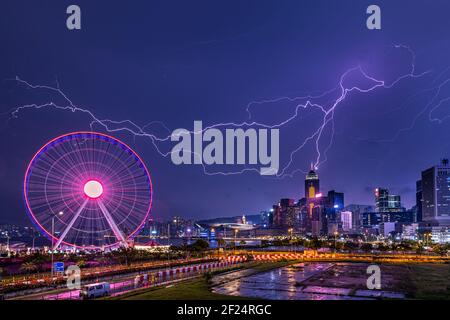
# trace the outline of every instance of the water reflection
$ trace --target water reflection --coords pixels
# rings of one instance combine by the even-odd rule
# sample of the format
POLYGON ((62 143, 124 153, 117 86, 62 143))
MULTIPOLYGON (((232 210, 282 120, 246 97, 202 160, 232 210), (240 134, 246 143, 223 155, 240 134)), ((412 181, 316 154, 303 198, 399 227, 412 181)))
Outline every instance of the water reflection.
MULTIPOLYGON (((215 287, 212 290, 217 293, 234 296, 241 296, 274 300, 365 300, 383 297, 388 298, 404 298, 404 294, 400 293, 366 290, 354 290, 351 283, 347 283, 347 287, 343 286, 335 287, 317 285, 305 284, 309 278, 313 277, 317 278, 318 284, 324 280, 322 277, 328 269, 333 268, 335 264, 329 263, 304 263, 284 267, 261 273, 251 275, 251 270, 244 270, 214 278, 215 287)), ((333 278, 336 275, 332 273, 333 278)))

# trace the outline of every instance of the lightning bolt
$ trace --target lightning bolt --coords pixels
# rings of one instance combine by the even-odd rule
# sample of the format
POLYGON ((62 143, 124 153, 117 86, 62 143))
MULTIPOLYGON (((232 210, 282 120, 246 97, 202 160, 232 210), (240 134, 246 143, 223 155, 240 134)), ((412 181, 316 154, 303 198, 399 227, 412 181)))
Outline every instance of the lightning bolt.
MULTIPOLYGON (((189 131, 192 135, 199 134, 213 128, 247 128, 251 127, 271 129, 281 129, 296 120, 304 110, 317 110, 321 116, 319 123, 312 133, 308 136, 289 153, 289 159, 284 166, 280 169, 275 178, 293 177, 298 172, 307 173, 300 168, 292 168, 295 160, 295 156, 309 144, 313 144, 315 151, 314 167, 317 169, 327 161, 327 153, 332 146, 335 133, 335 120, 334 116, 337 110, 351 93, 357 93, 366 94, 378 89, 389 89, 405 79, 412 79, 421 77, 432 71, 416 73, 416 57, 413 51, 407 45, 393 45, 395 49, 406 50, 410 55, 411 61, 409 71, 388 82, 370 75, 359 65, 349 68, 339 78, 339 82, 334 88, 315 95, 309 95, 294 97, 285 96, 276 98, 253 101, 247 104, 246 109, 248 116, 248 121, 217 123, 203 128, 201 132, 189 131), (252 120, 253 116, 252 111, 256 106, 275 104, 275 103, 287 102, 296 104, 294 110, 290 116, 275 124, 268 124, 252 120), (364 86, 360 85, 346 86, 344 81, 351 75, 361 76, 368 84, 364 86), (331 132, 324 148, 320 146, 325 138, 325 132, 329 128, 331 132), (329 100, 324 103, 316 102, 325 98, 329 100)), ((99 117, 90 109, 77 106, 61 89, 58 80, 55 87, 44 85, 34 85, 16 76, 14 81, 29 89, 48 91, 62 98, 65 103, 61 104, 51 101, 40 104, 30 104, 18 106, 9 111, 10 119, 19 117, 20 113, 28 109, 41 109, 48 108, 75 113, 84 113, 90 120, 90 126, 92 130, 97 125, 108 133, 121 132, 126 132, 132 135, 134 139, 138 137, 149 139, 151 143, 160 156, 167 157, 171 154, 171 150, 164 150, 164 143, 171 141, 172 131, 163 123, 159 121, 153 121, 141 126, 129 119, 120 120, 104 119, 99 117), (168 135, 155 135, 149 128, 157 125, 164 129, 168 135)), ((433 117, 433 112, 446 102, 450 101, 450 97, 440 97, 443 88, 450 83, 450 79, 441 79, 448 69, 445 69, 434 81, 431 87, 422 92, 434 92, 433 96, 425 106, 416 116, 410 126, 400 129, 393 138, 385 141, 393 141, 402 133, 412 129, 419 118, 429 110, 429 120, 440 123, 450 117, 450 114, 440 119, 433 117)), ((203 172, 208 175, 236 175, 248 172, 260 172, 257 168, 247 167, 241 170, 224 172, 220 171, 209 172, 203 163, 203 172)), ((196 157, 202 158, 200 154, 190 151, 196 157)))

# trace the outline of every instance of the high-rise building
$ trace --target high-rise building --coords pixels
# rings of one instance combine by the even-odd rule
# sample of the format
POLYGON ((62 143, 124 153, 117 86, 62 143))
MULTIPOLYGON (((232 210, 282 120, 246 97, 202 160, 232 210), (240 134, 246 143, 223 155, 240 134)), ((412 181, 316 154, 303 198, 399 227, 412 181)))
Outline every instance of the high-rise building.
POLYGON ((402 225, 402 239, 407 240, 411 240, 415 241, 418 240, 418 233, 419 225, 416 223, 412 223, 414 224, 408 224, 402 225))
POLYGON ((441 226, 437 227, 432 227, 431 234, 431 240, 432 242, 441 244, 450 243, 450 228, 446 227, 442 227, 441 226))
POLYGON ((328 192, 327 197, 327 201, 326 210, 327 218, 329 222, 336 222, 338 218, 337 217, 337 213, 338 213, 343 210, 344 206, 344 193, 338 192, 334 191, 336 190, 332 190, 328 192))
POLYGON ((273 222, 274 218, 273 217, 274 210, 273 208, 268 211, 261 211, 260 213, 261 221, 261 225, 265 228, 270 228, 273 226, 273 222))
POLYGON ((414 216, 415 212, 412 210, 403 210, 405 211, 395 212, 380 212, 380 222, 394 222, 413 223, 414 221, 414 216))
POLYGON ((363 215, 362 219, 362 223, 363 227, 367 227, 365 228, 376 226, 380 223, 381 220, 380 213, 376 212, 364 212, 363 215))
POLYGON ((328 220, 327 220, 323 204, 318 203, 312 208, 311 229, 311 233, 313 236, 317 236, 324 235, 328 234, 328 220))
POLYGON ((422 220, 422 204, 423 200, 422 191, 422 180, 418 180, 416 183, 416 202, 415 211, 414 222, 421 222, 422 220))
POLYGON ((421 183, 422 191, 422 220, 433 225, 441 225, 443 226, 450 225, 450 168, 448 159, 443 159, 440 165, 434 166, 422 172, 422 185, 421 183))
POLYGON ((403 209, 401 205, 401 200, 400 196, 396 195, 389 194, 389 190, 384 188, 376 188, 375 191, 375 202, 376 212, 396 212, 403 211, 403 209))
POLYGON ((342 225, 342 230, 345 232, 347 232, 351 230, 352 228, 352 212, 350 211, 343 211, 340 213, 342 225))
POLYGON ((384 223, 380 223, 380 234, 384 236, 385 237, 389 237, 391 234, 392 233, 396 231, 396 223, 394 222, 382 222, 384 223))
POLYGON ((286 198, 280 200, 279 204, 273 207, 274 211, 274 226, 280 228, 285 228, 296 227, 298 220, 298 215, 300 210, 298 206, 296 205, 294 200, 286 198))
POLYGON ((314 169, 314 167, 311 163, 311 168, 309 172, 306 176, 305 183, 305 198, 308 199, 315 198, 316 195, 319 194, 320 187, 319 178, 314 169))
POLYGON ((353 229, 357 230, 361 229, 363 225, 364 215, 366 213, 373 212, 375 211, 375 207, 371 205, 351 204, 344 207, 342 211, 351 211, 352 213, 352 223, 353 229))
POLYGON ((329 205, 329 206, 337 210, 343 210, 344 206, 344 193, 338 192, 334 191, 336 190, 330 190, 332 191, 328 191, 328 196, 327 194, 329 205))
POLYGON ((272 209, 273 213, 273 226, 277 228, 282 226, 281 208, 280 203, 279 203, 275 205, 274 204, 272 209))

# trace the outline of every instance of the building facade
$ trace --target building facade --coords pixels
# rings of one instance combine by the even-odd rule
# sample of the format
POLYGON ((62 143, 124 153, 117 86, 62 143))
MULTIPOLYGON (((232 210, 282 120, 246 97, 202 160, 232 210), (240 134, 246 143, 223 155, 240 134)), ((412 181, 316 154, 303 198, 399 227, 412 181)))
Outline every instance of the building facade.
POLYGON ((446 226, 450 226, 450 167, 447 159, 443 159, 440 165, 432 167, 422 172, 421 186, 422 196, 422 220, 432 225, 446 226))

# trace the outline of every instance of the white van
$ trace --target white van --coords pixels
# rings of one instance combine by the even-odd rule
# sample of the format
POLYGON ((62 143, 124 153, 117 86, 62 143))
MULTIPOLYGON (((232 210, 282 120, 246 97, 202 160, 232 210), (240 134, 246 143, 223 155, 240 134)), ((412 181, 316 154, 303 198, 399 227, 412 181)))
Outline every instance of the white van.
POLYGON ((91 284, 83 286, 80 292, 80 296, 85 299, 88 299, 101 297, 108 296, 110 293, 110 284, 107 282, 101 282, 103 283, 99 283, 91 284))

